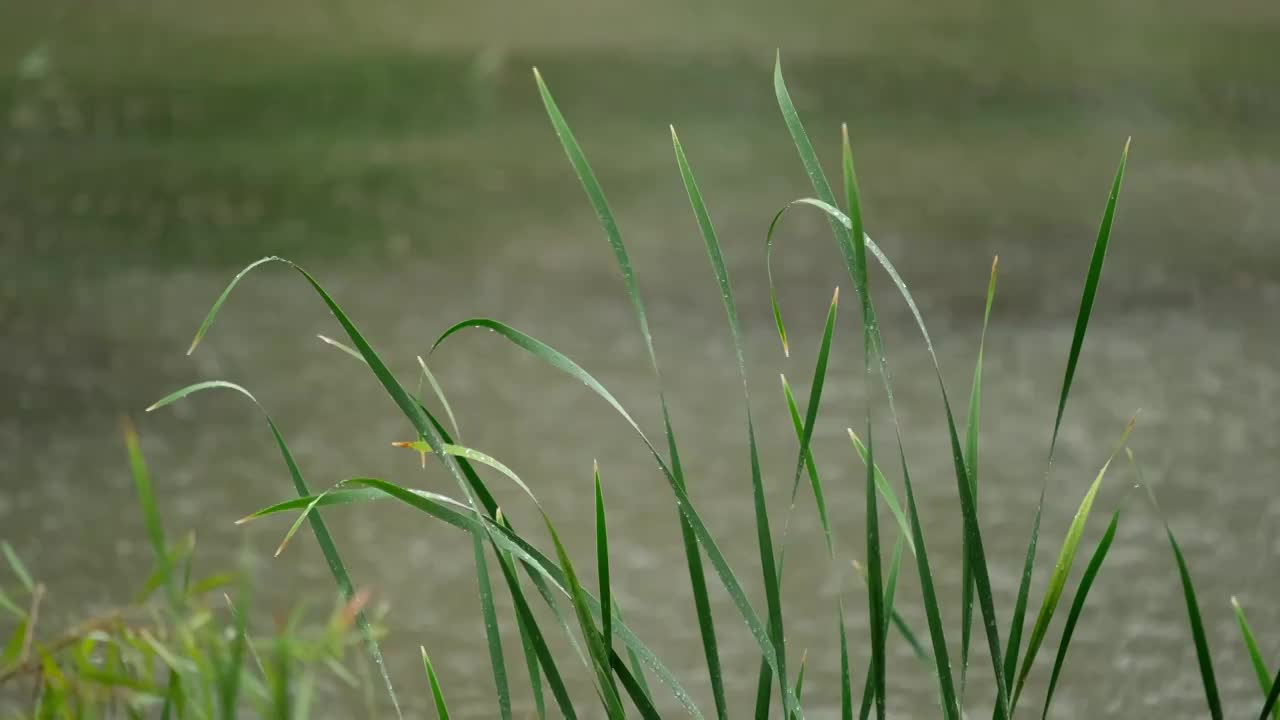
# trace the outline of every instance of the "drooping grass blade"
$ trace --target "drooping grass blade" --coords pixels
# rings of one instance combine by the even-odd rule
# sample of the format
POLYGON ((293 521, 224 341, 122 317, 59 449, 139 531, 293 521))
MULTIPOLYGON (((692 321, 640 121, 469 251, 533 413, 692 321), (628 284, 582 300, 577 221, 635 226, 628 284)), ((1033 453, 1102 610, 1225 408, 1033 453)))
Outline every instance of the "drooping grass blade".
MULTIPOLYGON (((219 388, 233 390, 248 398, 262 412, 299 496, 311 500, 311 494, 299 467, 274 421, 251 393, 239 385, 224 381, 207 381, 188 386, 172 393, 147 408, 148 412, 158 409, 200 391, 219 388)), ((320 514, 308 513, 311 527, 340 592, 345 600, 349 601, 355 596, 355 590, 334 542, 320 514)), ((371 626, 365 613, 361 610, 356 613, 356 625, 366 645, 367 652, 378 668, 397 717, 403 718, 391 681, 389 673, 371 626)), ((212 322, 217 310, 236 283, 251 269, 263 263, 265 259, 249 266, 235 278, 215 304, 214 308, 206 318, 189 352, 193 351, 200 338, 212 322)))
MULTIPOLYGON (((661 375, 645 309, 633 268, 612 211, 592 169, 536 67, 533 72, 540 95, 552 126, 595 212, 615 256, 656 379, 670 459, 667 469, 673 481, 683 490, 685 482, 666 401, 661 375)), ((682 512, 680 518, 682 536, 703 646, 719 720, 726 720, 727 714, 719 654, 706 586, 705 574, 697 547, 697 536, 682 512)))
MULTIPOLYGON (((1237 599, 1233 595, 1231 602, 1250 660, 1258 679, 1264 698, 1270 694, 1271 690, 1272 677, 1259 648, 1254 635, 1247 620, 1243 609, 1237 599)), ((1274 720, 1280 720, 1280 711, 1276 711, 1274 720)), ((1266 715, 1264 711, 1263 716, 1264 720, 1266 715)))
POLYGON ((420 648, 426 676, 429 682, 437 713, 437 717, 441 720, 449 720, 450 715, 447 706, 439 681, 424 646, 420 648))
POLYGON ((1056 413, 1041 491, 1025 558, 1023 571, 1010 628, 1006 657, 1005 678, 1011 683, 1019 652, 1029 591, 1034 565, 1044 498, 1062 420, 1087 330, 1105 259, 1115 215, 1115 210, 1123 180, 1130 142, 1126 142, 1110 191, 1093 249, 1079 308, 1056 413))
MULTIPOLYGON (((576 363, 558 351, 533 337, 502 323, 487 318, 475 318, 460 322, 445 330, 432 346, 436 348, 449 337, 463 329, 474 327, 489 329, 552 366, 577 379, 608 403, 628 424, 640 438, 650 452, 676 498, 677 506, 706 553, 708 558, 774 673, 777 674, 777 663, 769 633, 747 598, 742 586, 704 522, 683 485, 676 480, 674 474, 648 437, 612 394, 576 363)), ((792 691, 788 687, 786 702, 788 708, 796 708, 792 691)))
MULTIPOLYGON (((992 264, 984 311, 978 351, 970 393, 968 415, 966 423, 965 454, 966 467, 972 492, 976 503, 978 496, 978 456, 984 346, 995 291, 998 261, 996 256, 992 264)), ((973 581, 966 538, 962 537, 962 562, 961 649, 960 692, 962 704, 966 686, 972 621, 973 581)))
POLYGON ((1100 470, 1079 506, 1066 535, 1048 582, 1043 600, 1031 633, 1011 701, 1011 709, 1015 709, 1026 680, 1062 594, 1072 566, 1094 500, 1104 477, 1113 460, 1125 445, 1136 421, 1136 415, 1128 423, 1118 443, 1100 470))
MULTIPOLYGON (((769 617, 769 629, 773 642, 773 650, 780 668, 779 680, 782 694, 786 695, 785 652, 785 639, 781 606, 780 579, 775 563, 775 556, 751 411, 744 349, 731 284, 714 226, 674 127, 671 127, 673 146, 680 173, 696 220, 702 235, 710 263, 724 304, 742 385, 746 418, 752 489, 756 520, 758 546, 769 617)), ((802 446, 796 465, 795 478, 799 480, 807 448, 802 446)), ((816 404, 821 392, 820 384, 811 394, 811 411, 816 415, 816 404)), ((825 507, 819 490, 819 499, 825 527, 825 507)), ((806 433, 811 436, 812 428, 807 426, 806 433)))
POLYGON ((1120 508, 1113 513, 1112 519, 1093 554, 1081 580, 1064 626, 1051 674, 1042 713, 1042 720, 1047 719, 1048 712, 1073 633, 1083 609, 1089 591, 1105 559, 1115 535, 1120 515, 1120 508))

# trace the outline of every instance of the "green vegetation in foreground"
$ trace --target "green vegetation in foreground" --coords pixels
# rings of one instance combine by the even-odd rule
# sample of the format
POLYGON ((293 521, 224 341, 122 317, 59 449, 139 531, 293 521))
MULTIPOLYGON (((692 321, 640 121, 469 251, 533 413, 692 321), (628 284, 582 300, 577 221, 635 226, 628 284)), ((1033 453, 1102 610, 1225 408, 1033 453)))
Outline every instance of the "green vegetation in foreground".
POLYGON ((295 718, 310 718, 317 697, 339 687, 343 693, 364 694, 372 717, 371 684, 349 668, 351 649, 359 640, 351 631, 354 616, 368 600, 367 593, 338 604, 325 622, 318 622, 308 609, 300 605, 266 632, 251 626, 252 600, 248 580, 240 573, 221 573, 193 578, 194 534, 172 543, 166 537, 136 433, 126 423, 125 444, 155 566, 134 600, 58 630, 40 616, 49 590, 30 573, 8 543, 0 544, 11 574, 0 580, 0 616, 17 622, 0 643, 0 717, 13 720, 103 718, 295 718))
MULTIPOLYGON (((726 311, 739 372, 744 380, 743 401, 764 609, 750 602, 744 578, 730 566, 688 493, 643 300, 624 240, 601 186, 540 73, 534 76, 551 124, 599 220, 617 264, 653 371, 664 428, 656 444, 614 395, 581 366, 546 343, 495 319, 475 318, 456 323, 435 339, 433 351, 462 330, 484 327, 585 385, 615 410, 647 447, 679 513, 694 601, 689 627, 699 627, 715 709, 704 713, 676 676, 628 626, 610 585, 609 538, 602 474, 595 472, 596 563, 601 582, 596 596, 585 587, 554 525, 525 481, 498 459, 459 443, 421 398, 406 390, 348 316, 312 275, 289 260, 271 256, 252 264, 234 278, 212 307, 191 345, 194 352, 235 286, 254 268, 278 262, 300 274, 338 320, 351 345, 331 341, 364 363, 412 426, 419 440, 399 444, 436 457, 459 485, 456 497, 418 490, 376 478, 352 478, 312 495, 280 431, 267 420, 299 497, 260 510, 246 519, 300 510, 289 536, 308 520, 344 596, 353 600, 351 585, 319 508, 391 497, 471 535, 499 717, 512 718, 512 701, 486 564, 496 561, 512 601, 539 718, 554 713, 573 719, 597 704, 611 720, 626 717, 630 705, 643 718, 657 718, 654 679, 690 717, 742 717, 752 701, 754 718, 771 718, 775 694, 783 717, 803 719, 803 660, 786 642, 781 590, 787 533, 776 536, 766 507, 735 298, 711 215, 685 151, 672 131, 676 163, 726 311), (719 644, 707 596, 707 574, 727 593, 761 657, 756 698, 725 698, 719 644), (541 516, 516 522, 502 513, 491 486, 478 475, 481 465, 532 498, 541 516), (593 679, 594 697, 572 697, 563 681, 564 664, 581 664, 593 679), (522 573, 550 611, 551 622, 534 615, 522 573), (528 527, 545 527, 554 545, 552 555, 535 547, 528 527), (547 633, 565 633, 572 651, 556 657, 548 648, 547 633)), ((836 318, 838 294, 833 296, 804 415, 783 380, 798 442, 793 488, 809 478, 835 576, 848 553, 865 554, 863 568, 872 635, 859 717, 885 717, 894 703, 887 695, 885 642, 894 626, 935 678, 942 717, 959 720, 966 713, 971 629, 975 613, 996 691, 990 701, 997 719, 1012 718, 1022 703, 1024 687, 1062 600, 1072 597, 1044 700, 1034 704, 1047 716, 1074 629, 1114 538, 1121 512, 1116 508, 1073 594, 1067 586, 1098 490, 1135 421, 1117 422, 1118 441, 1084 496, 1060 547, 1024 648, 1022 643, 1036 561, 1043 494, 1031 527, 1017 600, 1008 621, 995 608, 977 501, 982 367, 981 351, 974 373, 962 437, 925 322, 906 284, 883 251, 865 233, 851 148, 846 130, 842 147, 842 193, 833 190, 791 100, 779 63, 774 72, 775 96, 814 193, 784 206, 770 224, 766 244, 769 257, 781 218, 791 209, 817 209, 826 216, 857 297, 868 387, 865 440, 849 431, 866 472, 867 526, 863 545, 850 551, 837 545, 811 446, 836 318), (908 306, 935 366, 963 526, 962 650, 955 664, 933 573, 896 409, 888 356, 869 288, 871 259, 883 269, 908 306), (927 625, 927 648, 895 610, 895 593, 904 551, 920 582, 927 625), (873 443, 871 428, 874 413, 884 413, 895 433, 891 443, 873 443), (880 529, 875 508, 883 500, 896 522, 880 529), (878 460, 900 471, 902 497, 878 460), (895 543, 887 563, 881 549, 891 537, 895 543), (884 402, 872 398, 877 379, 884 402)), ((1128 153, 1127 143, 1112 184, 1091 256, 1052 427, 1044 471, 1046 483, 1102 275, 1128 153)), ((1190 574, 1170 530, 1211 715, 1223 716, 1190 574)), ((841 645, 841 718, 854 717, 854 676, 849 664, 843 596, 831 610, 841 645)), ((1272 712, 1280 685, 1270 680, 1242 612, 1237 614, 1264 691, 1263 716, 1272 712)), ((212 380, 184 388, 156 402, 152 410, 206 389, 232 389, 257 402, 239 385, 212 380)), ((446 697, 424 648, 424 665, 437 713, 447 717, 446 697)), ((376 639, 362 615, 354 613, 370 655, 382 666, 376 639)), ((773 310, 784 352, 789 344, 775 291, 773 310)), ((427 375, 437 401, 455 423, 439 383, 427 375)), ((993 264, 983 321, 984 331, 996 288, 993 264)), ((395 705, 390 679, 382 677, 395 705)))

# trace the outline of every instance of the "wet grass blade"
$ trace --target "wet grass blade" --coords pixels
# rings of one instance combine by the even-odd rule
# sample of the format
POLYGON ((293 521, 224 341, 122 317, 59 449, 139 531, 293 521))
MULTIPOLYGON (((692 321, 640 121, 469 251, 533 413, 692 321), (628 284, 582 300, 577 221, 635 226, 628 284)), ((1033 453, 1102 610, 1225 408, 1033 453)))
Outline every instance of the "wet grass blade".
POLYGON ((1093 503, 1102 481, 1113 460, 1125 445, 1136 421, 1136 415, 1129 422, 1117 444, 1097 475, 1082 501, 1069 527, 1048 582, 1043 600, 1031 633, 1011 701, 1011 710, 1015 709, 1026 680, 1059 602, 1071 569, 1093 503))
POLYGON ((1044 498, 1062 420, 1086 334, 1103 268, 1128 155, 1129 142, 1126 142, 1110 191, 1093 249, 1078 311, 1054 423, 1043 482, 1026 554, 1023 571, 1011 624, 1007 648, 1005 674, 1006 682, 1011 682, 1020 650, 1020 641, 1025 619, 1025 614, 1034 565, 1044 498))
MULTIPOLYGON (((980 340, 970 393, 966 430, 964 457, 971 490, 976 503, 978 496, 978 455, 980 428, 981 392, 985 339, 995 292, 998 261, 996 256, 992 264, 984 311, 980 340)), ((962 556, 961 653, 960 692, 962 703, 966 686, 972 621, 972 606, 974 585, 966 538, 962 537, 962 556)))
MULTIPOLYGON (((751 410, 744 349, 731 283, 714 226, 676 131, 671 127, 673 147, 681 177, 704 242, 705 247, 724 304, 742 385, 746 417, 752 489, 757 529, 757 540, 774 652, 781 671, 779 677, 782 695, 786 696, 785 647, 779 573, 775 565, 775 554, 767 509, 751 410)), ((802 447, 796 464, 795 477, 799 481, 807 448, 806 442, 802 447)), ((816 415, 816 406, 821 390, 820 383, 811 394, 811 411, 816 415)), ((820 486, 816 486, 825 528, 830 526, 826 521, 825 503, 821 498, 820 486)), ((811 436, 812 428, 807 426, 806 433, 811 436)))
MULTIPOLYGON (((618 265, 658 386, 658 392, 671 463, 666 468, 674 482, 683 490, 685 483, 647 316, 633 268, 612 211, 592 169, 536 67, 533 71, 538 89, 550 122, 595 212, 618 265)), ((706 588, 705 573, 697 546, 697 535, 682 512, 680 518, 682 537, 700 631, 719 720, 726 720, 726 708, 719 651, 706 588)))
POLYGON ((866 518, 866 547, 869 623, 872 632, 871 647, 871 678, 877 718, 884 720, 886 709, 885 678, 885 644, 888 626, 884 621, 883 595, 878 520, 878 509, 874 479, 874 457, 871 425, 869 417, 867 426, 868 460, 866 467, 865 496, 866 518))
MULTIPOLYGON (((1270 694, 1272 681, 1271 674, 1267 667, 1243 609, 1237 599, 1233 596, 1230 601, 1241 632, 1243 641, 1258 679, 1264 698, 1270 694)), ((1276 711, 1274 720, 1280 720, 1280 711, 1276 711)), ((1262 714, 1265 720, 1266 712, 1262 714)))
MULTIPOLYGON (((537 339, 500 322, 483 318, 475 318, 458 323, 444 331, 434 344, 434 349, 455 333, 467 328, 478 327, 492 330, 500 336, 581 382, 613 407, 645 444, 675 497, 677 506, 701 545, 726 590, 773 672, 777 674, 777 663, 769 633, 747 598, 742 586, 704 522, 687 492, 647 436, 616 398, 593 377, 568 357, 537 339)), ((787 693, 788 708, 795 708, 794 698, 789 687, 787 693)))
POLYGON ((1092 556, 1081 580, 1064 626, 1051 674, 1042 713, 1042 720, 1046 719, 1061 672, 1074 630, 1079 620, 1089 591, 1106 557, 1115 535, 1121 510, 1117 509, 1092 556))
MULTIPOLYGON (((297 494, 311 503, 311 493, 299 467, 274 421, 252 394, 241 386, 225 381, 207 381, 187 386, 168 395, 147 408, 148 412, 161 408, 197 392, 212 389, 227 389, 235 391, 248 398, 262 413, 292 480, 297 494)), ((338 588, 345 601, 351 601, 355 594, 354 586, 325 523, 318 512, 307 513, 315 537, 338 588)), ((386 665, 371 626, 364 611, 356 612, 356 625, 365 643, 367 652, 378 668, 397 717, 403 717, 386 665)), ((216 311, 234 286, 249 270, 262 264, 264 259, 251 265, 239 274, 215 304, 192 345, 192 351, 211 323, 216 311)))
POLYGON ((444 696, 432 664, 426 651, 425 646, 421 646, 420 649, 426 675, 429 682, 437 713, 437 717, 441 720, 448 720, 450 716, 444 696))
POLYGON ((512 716, 510 693, 502 644, 482 534, 473 532, 472 538, 474 562, 476 570, 478 592, 492 674, 494 679, 501 720, 511 720, 512 716))
MULTIPOLYGON (((653 704, 647 688, 639 676, 632 673, 616 652, 611 652, 610 659, 611 665, 620 682, 631 698, 641 716, 645 720, 662 720, 653 704)), ((633 658, 633 665, 639 664, 633 658)), ((637 667, 636 672, 640 672, 637 667)))
POLYGON ((868 463, 868 449, 856 434, 849 430, 849 436, 854 447, 864 465, 870 465, 874 470, 874 481, 881 497, 886 503, 898 526, 899 530, 907 545, 914 555, 914 543, 906 516, 902 510, 896 494, 879 468, 875 463, 868 463))
POLYGON ((598 462, 593 467, 595 502, 596 542, 598 585, 601 621, 601 633, 604 646, 604 656, 606 660, 613 655, 612 636, 612 606, 607 522, 605 506, 602 492, 598 462))
POLYGON ((1280 672, 1272 681, 1270 692, 1268 693, 1259 716, 1259 720, 1266 720, 1267 716, 1275 711, 1278 701, 1280 701, 1280 672))

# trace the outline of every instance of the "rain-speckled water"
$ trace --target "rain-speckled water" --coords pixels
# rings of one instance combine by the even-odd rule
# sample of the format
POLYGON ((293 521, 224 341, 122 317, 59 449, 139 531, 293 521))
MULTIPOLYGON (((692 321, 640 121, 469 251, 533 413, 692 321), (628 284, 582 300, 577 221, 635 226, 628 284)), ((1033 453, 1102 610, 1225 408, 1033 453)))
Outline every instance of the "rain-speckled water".
MULTIPOLYGON (((829 568, 812 500, 803 487, 792 523, 783 598, 792 665, 807 649, 806 714, 817 719, 838 714, 834 599, 843 588, 857 685, 867 658, 864 594, 847 561, 862 556, 862 474, 846 435, 866 409, 855 299, 822 216, 793 210, 781 232, 774 270, 794 352, 783 357, 769 308, 763 234, 775 210, 811 192, 771 96, 772 49, 781 46, 795 100, 832 173, 840 121, 851 123, 868 227, 911 286, 935 343, 954 407, 965 407, 991 257, 999 253, 1000 284, 987 339, 980 465, 982 527, 1003 631, 1011 612, 1090 248, 1123 142, 1135 138, 1112 246, 1048 485, 1034 604, 1076 506, 1132 414, 1142 408, 1131 442, 1193 569, 1229 714, 1255 713, 1260 700, 1227 601, 1237 594, 1269 654, 1277 641, 1275 468, 1280 457, 1280 334, 1271 318, 1280 305, 1280 49, 1280 14, 1263 2, 1090 4, 1037 11, 997 0, 907 9, 888 3, 702 7, 568 3, 561 17, 503 6, 425 10, 407 2, 274 10, 239 2, 223 17, 146 2, 58 14, 36 3, 0 9, 0 531, 49 585, 51 618, 127 599, 150 562, 116 429, 124 413, 138 421, 171 532, 195 529, 208 568, 251 555, 270 608, 332 599, 332 583, 314 542, 303 532, 280 559, 269 559, 289 521, 233 526, 233 520, 292 492, 260 412, 235 393, 204 394, 146 416, 142 407, 194 380, 225 379, 247 386, 275 418, 314 488, 368 474, 453 495, 452 478, 391 444, 412 431, 363 366, 315 338, 342 332, 302 279, 275 265, 246 277, 193 357, 183 354, 211 301, 245 263, 276 252, 304 263, 408 385, 437 334, 467 316, 495 317, 558 347, 601 380, 655 440, 662 436, 655 381, 611 252, 542 112, 528 67, 540 66, 609 194, 642 287, 692 499, 762 613, 742 394, 720 298, 671 153, 667 123, 676 124, 721 236, 742 318, 753 408, 775 533, 783 526, 797 446, 777 378, 783 372, 804 401, 828 299, 837 283, 846 289, 815 447, 835 527, 839 567, 829 568)), ((671 492, 638 436, 601 398, 495 335, 473 329, 447 341, 428 361, 453 403, 464 443, 500 459, 532 487, 584 569, 592 565, 591 465, 598 459, 610 512, 614 582, 628 621, 687 684, 704 713, 712 710, 671 492)), ((1088 601, 1056 698, 1057 717, 1203 717, 1204 706, 1175 567, 1158 514, 1121 463, 1107 476, 1082 546, 1091 550, 1112 510, 1127 501, 1113 548, 1088 601)), ((450 527, 386 503, 326 511, 354 579, 391 605, 384 649, 410 715, 431 716, 416 647, 430 648, 456 716, 496 716, 468 540, 450 527)), ((960 516, 942 406, 931 364, 910 315, 883 273, 872 273, 911 471, 952 645, 958 646, 960 516)), ((733 718, 750 711, 760 654, 715 577, 710 578, 733 718)), ((896 636, 891 641, 891 715, 936 716, 932 679, 896 636)), ((992 689, 984 642, 976 635, 969 712, 986 713, 992 689)), ((506 513, 527 528, 537 519, 519 489, 493 474, 506 513)), ((914 568, 904 565, 899 605, 916 629, 925 630, 914 568)), ((1025 694, 1024 713, 1039 710, 1057 625, 1025 694)), ((566 662, 574 692, 592 699, 588 672, 566 662)), ((508 664, 519 679, 518 636, 507 633, 508 664)), ((877 446, 891 458, 891 427, 881 422, 877 446)), ((670 694, 657 692, 663 711, 682 716, 670 694)))

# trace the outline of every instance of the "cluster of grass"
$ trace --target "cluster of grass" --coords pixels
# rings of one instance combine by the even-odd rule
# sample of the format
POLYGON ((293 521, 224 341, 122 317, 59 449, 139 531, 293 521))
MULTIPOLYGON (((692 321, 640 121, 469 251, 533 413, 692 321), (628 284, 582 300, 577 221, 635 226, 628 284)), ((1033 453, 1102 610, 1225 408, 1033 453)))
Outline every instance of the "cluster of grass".
MULTIPOLYGON (((609 719, 627 717, 629 704, 644 718, 659 718, 652 679, 692 718, 731 717, 709 598, 709 575, 722 587, 761 654, 753 716, 768 718, 775 701, 786 718, 804 718, 804 663, 787 644, 782 595, 786 532, 778 542, 767 504, 747 383, 747 366, 733 290, 710 213, 673 127, 672 140, 677 165, 721 295, 742 381, 747 454, 765 608, 762 613, 748 598, 745 578, 731 567, 688 491, 638 280, 606 196, 540 74, 534 73, 551 124, 598 218, 617 263, 654 374, 663 424, 661 439, 647 435, 620 401, 582 366, 549 345, 505 323, 486 318, 469 318, 446 329, 432 344, 433 351, 463 329, 485 328, 586 386, 608 404, 648 447, 659 475, 670 490, 678 516, 714 709, 702 710, 680 680, 627 625, 611 586, 607 516, 599 468, 594 474, 598 588, 585 588, 553 522, 526 483, 501 461, 456 441, 457 426, 443 391, 421 361, 422 370, 453 429, 453 436, 418 393, 407 390, 332 297, 310 273, 290 261, 273 256, 253 263, 235 277, 211 308, 190 349, 194 351, 235 286, 254 268, 280 262, 300 274, 335 316, 348 340, 328 340, 365 364, 420 437, 404 445, 437 458, 459 488, 456 498, 363 476, 313 495, 277 426, 266 419, 299 496, 256 512, 247 519, 300 510, 285 540, 309 522, 343 596, 355 598, 351 581, 321 516, 320 507, 391 498, 466 532, 471 538, 498 713, 505 720, 512 718, 512 697, 488 567, 494 560, 511 597, 536 711, 576 718, 586 705, 599 705, 609 719), (518 529, 478 470, 493 470, 533 500, 541 515, 518 529), (564 681, 562 663, 581 663, 593 677, 594 698, 571 697, 564 681), (548 647, 547 632, 564 632, 572 651, 558 658, 548 647), (554 548, 551 555, 536 547, 530 527, 544 529, 554 548), (555 623, 538 622, 532 604, 545 602, 555 623)), ((849 429, 853 453, 865 466, 866 534, 860 554, 871 633, 864 641, 871 657, 856 698, 843 591, 830 612, 840 644, 840 717, 886 717, 886 642, 895 626, 935 677, 940 715, 955 720, 965 715, 973 643, 985 643, 996 694, 990 699, 997 720, 1012 718, 1023 700, 1024 688, 1064 598, 1071 596, 1039 714, 1047 716, 1084 605, 1115 537, 1125 501, 1117 505, 1072 594, 1067 586, 1098 490, 1134 424, 1130 420, 1089 487, 1064 537, 1024 644, 1044 496, 1102 273, 1127 160, 1127 143, 1110 190, 1089 264, 1048 444, 1041 494, 1031 527, 1012 616, 1001 618, 995 606, 978 507, 982 351, 980 346, 962 427, 956 417, 925 322, 905 282, 882 250, 866 235, 847 130, 842 145, 843 194, 834 192, 795 109, 778 63, 774 75, 775 96, 815 195, 786 205, 773 219, 766 244, 770 252, 781 218, 792 208, 814 208, 825 215, 857 296, 868 386, 883 388, 883 402, 868 397, 863 436, 849 429), (909 308, 933 361, 945 420, 964 532, 959 657, 952 661, 956 628, 945 627, 894 401, 894 384, 868 283, 871 260, 882 267, 909 308), (928 643, 920 643, 894 607, 903 558, 920 578, 928 643), (873 411, 885 413, 896 436, 888 444, 872 442, 873 411), (900 471, 900 491, 879 466, 885 457, 900 471), (879 527, 881 503, 895 519, 891 533, 879 527)), ((791 496, 807 478, 826 538, 826 563, 845 557, 833 539, 820 475, 811 448, 837 316, 838 292, 832 298, 806 403, 798 403, 784 377, 782 386, 798 440, 791 496)), ((1170 530, 1211 716, 1223 715, 1190 574, 1170 530)), ((1272 712, 1280 684, 1272 681, 1241 612, 1237 611, 1265 696, 1262 715, 1272 712)), ((398 703, 368 621, 358 611, 354 617, 398 714, 398 703)), ((186 386, 156 403, 152 410, 206 389, 231 389, 257 402, 246 389, 223 380, 186 386)), ((424 649, 423 658, 438 714, 449 716, 444 694, 424 649)), ((783 351, 790 349, 776 294, 772 304, 783 351)), ((997 282, 993 262, 983 321, 984 337, 997 282)))
MULTIPOLYGON (((45 633, 40 611, 47 595, 46 586, 35 579, 7 542, 0 545, 16 585, 9 590, 0 585, 0 613, 16 621, 0 652, 0 717, 16 720, 73 720, 103 718, 201 718, 227 720, 244 716, 285 719, 311 717, 314 700, 328 683, 352 693, 364 693, 368 708, 374 705, 373 685, 348 667, 354 641, 351 624, 367 594, 340 603, 323 623, 301 604, 266 632, 251 628, 252 597, 245 573, 222 573, 193 578, 194 534, 172 543, 166 538, 136 434, 126 426, 125 439, 139 501, 156 566, 132 602, 93 615, 55 633, 45 633)), ((358 652, 359 668, 368 668, 358 652)))

